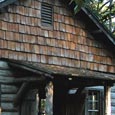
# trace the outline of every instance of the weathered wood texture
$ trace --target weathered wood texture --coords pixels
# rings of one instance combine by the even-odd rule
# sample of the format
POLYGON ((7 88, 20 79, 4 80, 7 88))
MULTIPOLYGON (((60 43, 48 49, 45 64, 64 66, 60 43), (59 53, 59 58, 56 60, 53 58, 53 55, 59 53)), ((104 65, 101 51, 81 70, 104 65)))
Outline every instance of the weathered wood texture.
POLYGON ((107 115, 111 115, 111 86, 104 86, 104 92, 105 98, 104 96, 105 108, 105 113, 103 114, 107 115))
POLYGON ((16 112, 2 112, 2 115, 20 115, 16 112))
POLYGON ((1 84, 1 101, 2 115, 19 115, 19 111, 17 107, 16 109, 13 104, 14 102, 15 96, 16 98, 16 93, 18 89, 16 86, 8 85, 1 84))
POLYGON ((0 75, 1 91, 1 97, 0 95, 1 100, 1 104, 2 114, 0 115, 19 115, 19 111, 17 107, 16 109, 13 104, 14 100, 15 96, 16 98, 16 92, 17 94, 18 88, 16 86, 12 85, 9 84, 13 83, 14 79, 13 75, 14 75, 11 68, 6 62, 2 61, 0 61, 0 75))
MULTIPOLYGON (((53 27, 47 29, 41 25, 41 0, 29 0, 29 4, 26 2, 17 3, 13 5, 9 5, 8 8, 8 12, 0 14, 0 57, 12 59, 30 61, 50 64, 62 66, 88 69, 93 70, 104 72, 109 72, 114 73, 115 71, 115 67, 114 54, 111 53, 104 44, 98 41, 91 36, 85 27, 85 23, 82 22, 78 19, 73 18, 73 14, 65 8, 65 5, 64 5, 57 0, 55 2, 51 0, 45 0, 45 2, 53 4, 54 11, 53 15, 54 19, 53 23, 53 27)), ((100 39, 102 38, 97 38, 100 39)))
POLYGON ((111 111, 112 115, 115 115, 115 86, 113 86, 111 90, 111 111))
POLYGON ((25 97, 21 107, 21 115, 26 115, 24 114, 31 115, 38 115, 38 97, 36 96, 38 96, 36 91, 38 90, 32 90, 30 91, 29 91, 25 97))

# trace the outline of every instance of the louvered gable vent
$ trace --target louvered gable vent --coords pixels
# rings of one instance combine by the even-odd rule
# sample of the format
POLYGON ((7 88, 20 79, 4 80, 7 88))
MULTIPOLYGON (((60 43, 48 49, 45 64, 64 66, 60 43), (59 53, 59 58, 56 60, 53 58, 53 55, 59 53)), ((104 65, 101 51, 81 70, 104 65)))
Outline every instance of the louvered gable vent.
POLYGON ((52 14, 53 10, 52 5, 46 3, 42 3, 41 10, 41 21, 42 25, 49 26, 51 26, 53 22, 53 19, 52 14))

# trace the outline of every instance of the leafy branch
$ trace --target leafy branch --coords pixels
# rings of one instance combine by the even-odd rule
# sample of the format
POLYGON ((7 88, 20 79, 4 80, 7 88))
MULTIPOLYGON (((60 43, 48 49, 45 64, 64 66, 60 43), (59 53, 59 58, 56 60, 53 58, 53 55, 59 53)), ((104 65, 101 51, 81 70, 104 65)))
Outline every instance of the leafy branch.
POLYGON ((115 34, 115 1, 113 0, 107 0, 109 1, 105 0, 71 0, 70 3, 71 4, 73 2, 76 4, 74 8, 74 12, 76 13, 80 11, 79 10, 83 7, 86 7, 90 9, 96 16, 97 18, 98 16, 99 21, 105 25, 108 29, 108 31, 110 31, 114 36, 115 34))

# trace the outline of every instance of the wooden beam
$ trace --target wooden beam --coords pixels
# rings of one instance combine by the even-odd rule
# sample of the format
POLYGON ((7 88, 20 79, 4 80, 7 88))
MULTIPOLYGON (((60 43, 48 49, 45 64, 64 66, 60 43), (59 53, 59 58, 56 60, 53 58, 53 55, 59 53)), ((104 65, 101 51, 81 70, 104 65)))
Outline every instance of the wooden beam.
POLYGON ((35 69, 35 68, 25 66, 25 65, 13 63, 11 62, 8 63, 14 67, 20 68, 28 71, 33 72, 37 74, 42 75, 44 73, 40 71, 35 69))
POLYGON ((6 77, 0 76, 0 83, 5 84, 10 84, 17 83, 28 82, 32 82, 41 81, 45 80, 45 77, 43 76, 36 76, 22 77, 17 78, 11 77, 6 77))
POLYGON ((85 8, 82 8, 82 10, 88 17, 88 19, 90 22, 93 21, 94 25, 101 30, 102 30, 103 37, 104 36, 106 36, 104 37, 112 43, 111 45, 115 46, 115 41, 113 35, 108 31, 107 30, 104 26, 100 23, 99 22, 95 16, 90 12, 91 11, 85 8))
POLYGON ((21 103, 24 96, 27 92, 28 86, 29 88, 29 83, 28 82, 24 82, 17 93, 17 94, 14 100, 14 106, 18 106, 20 103, 20 101, 21 103))
MULTIPOLYGON (((35 67, 25 64, 13 62, 8 61, 8 62, 11 66, 23 69, 34 73, 39 75, 43 75, 47 77, 52 79, 53 77, 51 74, 51 72, 45 70, 37 67, 35 67)), ((7 61, 7 60, 6 59, 6 61, 7 61)))
POLYGON ((91 31, 92 34, 98 34, 102 33, 102 30, 98 29, 98 30, 91 31))
POLYGON ((14 78, 12 77, 8 77, 0 76, 0 83, 3 84, 10 84, 14 83, 14 78))
POLYGON ((105 115, 111 115, 111 86, 106 86, 104 87, 105 101, 105 115))
POLYGON ((28 77, 24 77, 16 78, 14 79, 14 83, 18 83, 27 82, 33 82, 44 81, 46 79, 45 76, 30 76, 28 77))
POLYGON ((1 107, 1 93, 2 95, 1 87, 1 83, 0 86, 0 115, 1 115, 2 110, 1 107))

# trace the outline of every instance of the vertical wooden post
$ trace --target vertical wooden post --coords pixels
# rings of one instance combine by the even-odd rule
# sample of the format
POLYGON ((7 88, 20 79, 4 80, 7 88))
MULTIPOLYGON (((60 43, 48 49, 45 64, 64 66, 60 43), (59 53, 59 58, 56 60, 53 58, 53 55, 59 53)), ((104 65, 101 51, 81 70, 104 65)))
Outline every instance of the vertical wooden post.
POLYGON ((105 99, 105 115, 111 115, 111 86, 106 86, 104 87, 105 99))
POLYGON ((39 89, 39 110, 38 115, 42 115, 44 113, 45 115, 44 111, 45 113, 45 107, 43 106, 45 106, 43 101, 46 99, 46 91, 45 90, 46 84, 45 84, 41 85, 41 87, 39 89))
POLYGON ((0 115, 1 115, 2 110, 1 105, 1 83, 0 85, 0 115))

